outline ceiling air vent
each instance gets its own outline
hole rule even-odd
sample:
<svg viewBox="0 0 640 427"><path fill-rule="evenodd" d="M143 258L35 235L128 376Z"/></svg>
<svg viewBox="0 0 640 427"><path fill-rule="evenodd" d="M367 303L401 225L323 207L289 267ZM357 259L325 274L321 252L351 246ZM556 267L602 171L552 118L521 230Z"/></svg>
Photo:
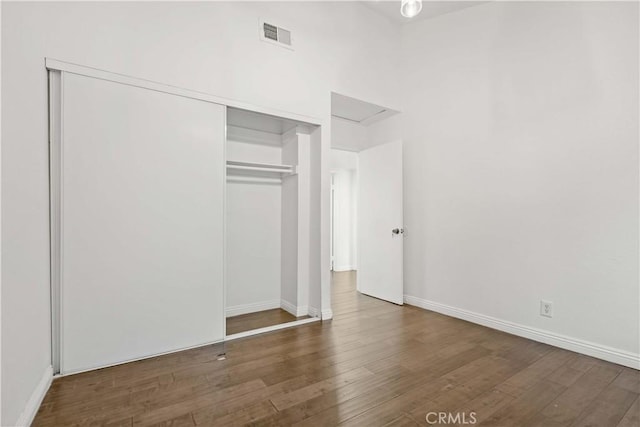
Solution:
<svg viewBox="0 0 640 427"><path fill-rule="evenodd" d="M261 40L283 47L293 50L291 33L289 30L283 28L261 20L260 25L260 36Z"/></svg>

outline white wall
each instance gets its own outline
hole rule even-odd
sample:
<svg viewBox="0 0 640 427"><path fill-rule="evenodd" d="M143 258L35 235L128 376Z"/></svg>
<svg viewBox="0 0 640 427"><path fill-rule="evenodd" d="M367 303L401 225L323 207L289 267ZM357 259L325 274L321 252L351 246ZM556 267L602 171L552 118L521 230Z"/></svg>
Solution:
<svg viewBox="0 0 640 427"><path fill-rule="evenodd" d="M339 151L346 151L357 152L378 145L399 140L402 136L402 114L394 114L394 115L368 125L363 125L332 117L331 121L332 129L332 136L331 140L332 148L332 152Z"/></svg>
<svg viewBox="0 0 640 427"><path fill-rule="evenodd" d="M331 149L331 167L334 191L333 222L333 239L334 271L357 270L357 171L358 153L336 149ZM358 126L364 129L366 127Z"/></svg>
<svg viewBox="0 0 640 427"><path fill-rule="evenodd" d="M295 165L298 172L292 176L284 178L282 185L282 264L282 284L281 288L282 308L297 317L309 314L310 302L312 298L310 290L315 290L312 282L321 276L312 272L312 260L314 256L311 252L319 247L319 242L313 242L312 225L318 223L318 218L312 218L313 207L311 202L315 197L319 197L319 184L312 181L312 165L320 163L314 156L313 144L310 134L310 130L302 125L283 135L282 158L282 164ZM319 312L318 301L311 314L315 317Z"/></svg>
<svg viewBox="0 0 640 427"><path fill-rule="evenodd" d="M405 201L405 293L421 300L445 305L611 348L617 355L637 357L639 351L638 200L638 4L617 2L493 2L409 25L403 30L404 81ZM556 314L550 319L539 316L539 300L552 300Z"/></svg>
<svg viewBox="0 0 640 427"><path fill-rule="evenodd" d="M319 315L324 320L332 319L333 315L331 305L330 246L330 175L329 171L330 159L330 144L325 144L323 133L326 129L321 127L310 130L309 141L310 170L309 183L311 189L321 189L310 193L309 208L309 282L308 286L309 314L315 316Z"/></svg>
<svg viewBox="0 0 640 427"><path fill-rule="evenodd" d="M356 152L346 151L339 149L331 149L331 166L330 164L331 171L346 170L353 170L357 169L358 155Z"/></svg>
<svg viewBox="0 0 640 427"><path fill-rule="evenodd" d="M338 118L331 117L331 141L332 153L344 151L357 152L385 143L400 140L402 137L402 114L396 114L368 125L363 125L351 122ZM332 160L335 156L332 154Z"/></svg>
<svg viewBox="0 0 640 427"><path fill-rule="evenodd" d="M297 288L298 284L298 234L299 224L298 205L299 183L299 175L295 175L283 180L282 186L281 246L282 247L281 270L282 277L281 298L287 307L296 307L298 298ZM293 165L298 165L299 161L299 153L296 133L283 139L282 153L281 162L277 163Z"/></svg>
<svg viewBox="0 0 640 427"><path fill-rule="evenodd" d="M312 148L312 143L310 135L310 130L305 127L296 130L297 150L298 160L294 163L297 167L297 177L298 190L297 199L297 267L298 271L297 286L296 317L309 314L310 290L311 283L315 276L311 270L312 256L311 251L319 246L319 242L313 243L312 229L314 224L319 224L312 216L312 201L320 196L318 189L320 188L319 182L314 182L312 175L312 165L319 164L319 158L312 157L315 152ZM288 223L282 226L290 226Z"/></svg>
<svg viewBox="0 0 640 427"><path fill-rule="evenodd" d="M344 169L333 172L334 200L333 215L333 225L334 271L345 271L357 269L356 236L356 208L357 204L356 185L356 169Z"/></svg>
<svg viewBox="0 0 640 427"><path fill-rule="evenodd" d="M367 128L361 124L347 121L343 119L332 117L331 120L331 145L332 149L344 150L348 151L357 152L363 149L367 146Z"/></svg>
<svg viewBox="0 0 640 427"><path fill-rule="evenodd" d="M227 316L279 307L281 296L281 219L282 185L259 182L236 182L230 179L226 188L226 228L227 235L226 246ZM227 145L227 159L231 160L277 164L281 163L282 148L228 140Z"/></svg>
<svg viewBox="0 0 640 427"><path fill-rule="evenodd" d="M290 2L110 3L2 3L2 265L2 389L12 391L2 394L2 425L12 425L18 418L50 363L48 205L47 87L44 56L139 77L261 105L321 118L330 126L330 92L334 91L395 108L399 105L397 75L399 31L383 17L357 3ZM258 23L262 16L293 30L297 49L290 51L258 40ZM328 212L328 195L317 201ZM322 230L328 230L328 216L324 216ZM328 180L325 176L321 183L328 194ZM328 233L322 240L328 254ZM327 147L320 157L328 163ZM328 277L323 272L323 287Z"/></svg>
<svg viewBox="0 0 640 427"><path fill-rule="evenodd" d="M280 164L282 159L282 147L274 145L267 145L268 137L274 135L264 132L260 132L254 131L253 137L257 140L251 143L240 141L241 137L235 137L229 134L226 149L226 159L232 161L238 161L275 164ZM260 143L261 137L265 137L265 144Z"/></svg>
<svg viewBox="0 0 640 427"><path fill-rule="evenodd" d="M366 140L366 145L364 148L372 147L386 143L402 140L403 130L402 126L403 122L403 118L402 113L394 114L394 115L377 122L375 122L366 127L366 132L365 136Z"/></svg>

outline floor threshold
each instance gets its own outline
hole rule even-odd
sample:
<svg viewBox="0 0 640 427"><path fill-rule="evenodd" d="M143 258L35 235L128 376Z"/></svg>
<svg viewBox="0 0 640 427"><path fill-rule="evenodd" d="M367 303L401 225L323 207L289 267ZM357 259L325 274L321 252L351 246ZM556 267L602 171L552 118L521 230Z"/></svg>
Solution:
<svg viewBox="0 0 640 427"><path fill-rule="evenodd" d="M261 334L303 325L319 321L322 319L319 317L310 317L312 318L303 319L280 324L265 327L237 333L225 336L225 342Z"/></svg>

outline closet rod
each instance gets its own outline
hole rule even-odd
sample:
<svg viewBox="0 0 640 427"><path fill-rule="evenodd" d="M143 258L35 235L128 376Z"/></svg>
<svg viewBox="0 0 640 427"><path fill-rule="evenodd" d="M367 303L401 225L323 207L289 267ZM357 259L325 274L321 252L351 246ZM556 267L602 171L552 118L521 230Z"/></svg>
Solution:
<svg viewBox="0 0 640 427"><path fill-rule="evenodd" d="M278 173L290 175L297 173L296 166L288 165L278 165L258 163L244 162L231 161L227 161L227 169L236 170L252 171L265 172Z"/></svg>
<svg viewBox="0 0 640 427"><path fill-rule="evenodd" d="M227 175L227 182L249 183L264 184L282 184L282 178L274 178L256 177L252 177L233 175Z"/></svg>

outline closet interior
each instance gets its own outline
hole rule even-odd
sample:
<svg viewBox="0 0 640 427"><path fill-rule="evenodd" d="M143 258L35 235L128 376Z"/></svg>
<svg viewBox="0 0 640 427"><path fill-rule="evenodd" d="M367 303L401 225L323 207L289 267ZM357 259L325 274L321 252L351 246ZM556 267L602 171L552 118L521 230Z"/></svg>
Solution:
<svg viewBox="0 0 640 427"><path fill-rule="evenodd" d="M226 282L226 336L318 316L317 310L309 306L309 253L311 173L312 162L317 162L311 146L311 134L313 127L304 123L230 107L227 110L226 155L226 243L225 260Z"/></svg>

